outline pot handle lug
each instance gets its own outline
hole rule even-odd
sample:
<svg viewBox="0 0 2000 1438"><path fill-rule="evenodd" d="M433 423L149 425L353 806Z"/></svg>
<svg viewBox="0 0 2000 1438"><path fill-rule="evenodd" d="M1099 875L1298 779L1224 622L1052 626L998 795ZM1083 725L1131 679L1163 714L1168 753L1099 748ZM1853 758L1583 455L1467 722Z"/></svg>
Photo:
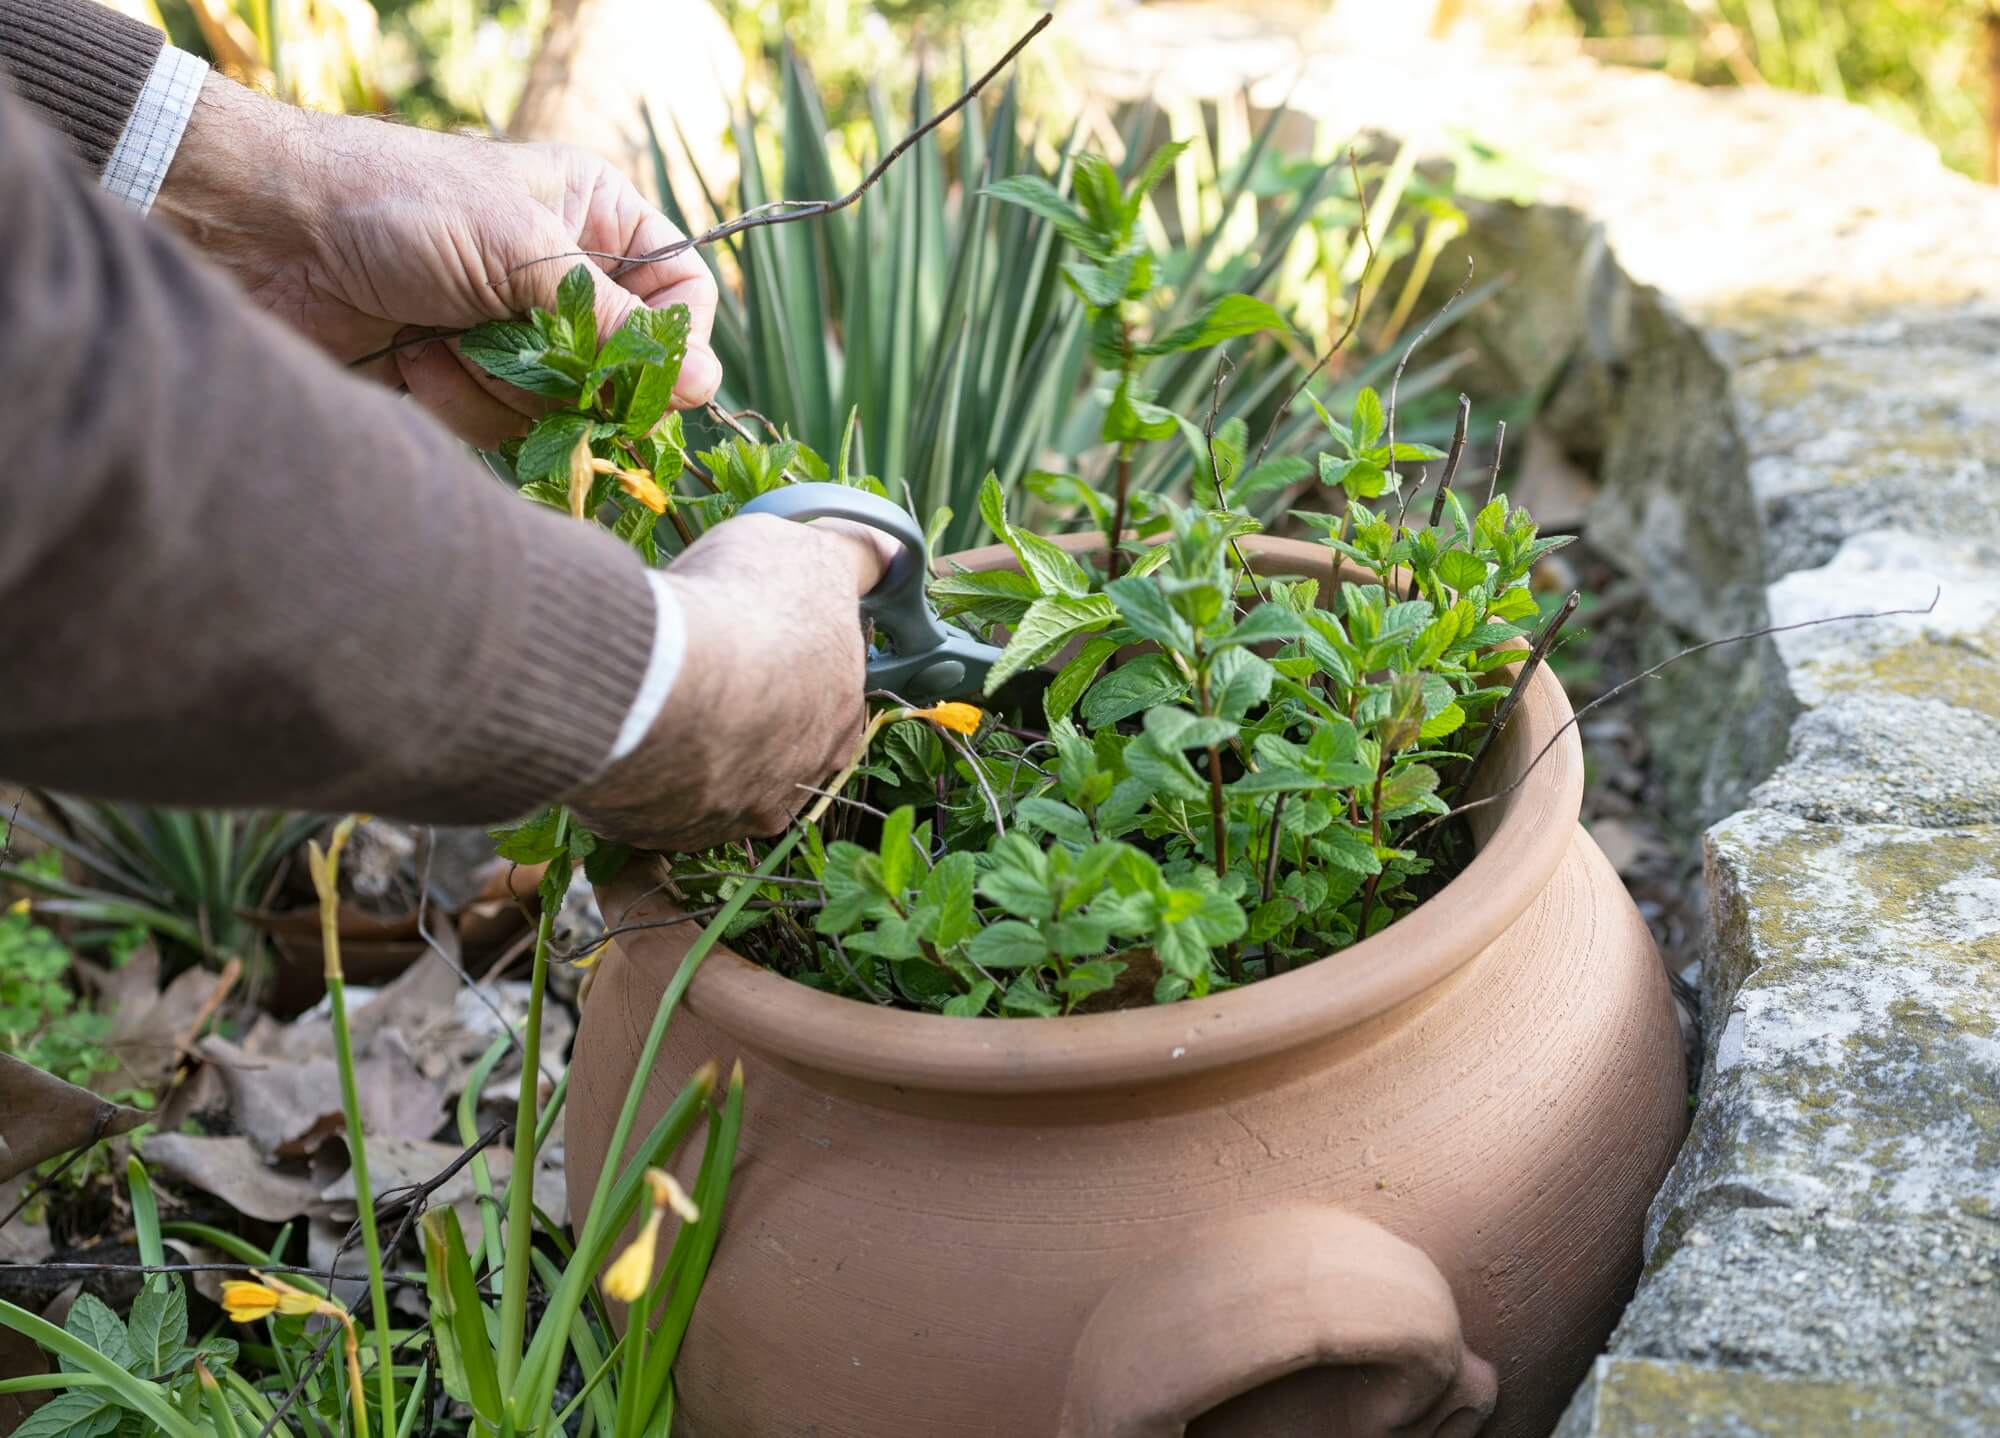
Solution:
<svg viewBox="0 0 2000 1438"><path fill-rule="evenodd" d="M1202 1415L1293 1375L1314 1369L1318 1381L1289 1395L1288 1415L1309 1403L1311 1427L1227 1426L1229 1432L1335 1432L1358 1438L1467 1438L1482 1428L1497 1399L1493 1366L1466 1348L1454 1297L1428 1255L1363 1218L1321 1205L1295 1205L1236 1221L1117 1279L1094 1310L1074 1350L1058 1438L1180 1438Z"/></svg>

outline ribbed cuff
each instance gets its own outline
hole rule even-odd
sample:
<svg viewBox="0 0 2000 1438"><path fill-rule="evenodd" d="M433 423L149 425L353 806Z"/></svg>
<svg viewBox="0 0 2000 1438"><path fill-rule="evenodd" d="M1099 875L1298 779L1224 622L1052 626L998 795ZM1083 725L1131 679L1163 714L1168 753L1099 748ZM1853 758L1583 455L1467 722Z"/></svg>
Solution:
<svg viewBox="0 0 2000 1438"><path fill-rule="evenodd" d="M510 590L520 622L509 626L522 641L501 701L471 718L471 735L484 761L483 799L518 813L567 795L604 768L641 687L655 644L657 610L646 570L631 550L599 529L568 521L533 525L535 543L521 551ZM530 512L521 518L544 520L547 514Z"/></svg>
<svg viewBox="0 0 2000 1438"><path fill-rule="evenodd" d="M70 147L95 174L102 172L131 114L165 39L158 30L85 0L0 0L0 61L18 93L68 139Z"/></svg>

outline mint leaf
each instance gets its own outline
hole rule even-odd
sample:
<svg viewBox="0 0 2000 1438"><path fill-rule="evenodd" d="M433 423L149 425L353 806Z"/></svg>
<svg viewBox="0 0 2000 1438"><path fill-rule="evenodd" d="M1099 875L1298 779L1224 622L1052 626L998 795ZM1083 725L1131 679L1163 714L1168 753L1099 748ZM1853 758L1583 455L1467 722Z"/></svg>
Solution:
<svg viewBox="0 0 2000 1438"><path fill-rule="evenodd" d="M544 362L550 347L533 325L520 321L493 321L477 326L459 339L459 354L496 378L529 392L574 402L580 392L580 381Z"/></svg>
<svg viewBox="0 0 2000 1438"><path fill-rule="evenodd" d="M566 272L558 287L557 314L570 325L577 353L588 357L594 355L597 349L595 309L595 285L588 262L581 262Z"/></svg>
<svg viewBox="0 0 2000 1438"><path fill-rule="evenodd" d="M1005 680L1023 669L1039 665L1058 653L1070 640L1082 634L1106 627L1118 616L1111 599L1101 594L1082 596L1060 595L1038 599L1028 608L1001 655L987 675L984 692L991 695Z"/></svg>
<svg viewBox="0 0 2000 1438"><path fill-rule="evenodd" d="M64 1326L66 1332L88 1344L108 1359L127 1369L135 1368L137 1360L125 1326L105 1303L86 1291L79 1295L73 1304ZM62 1367L69 1371L80 1371L71 1359L63 1358Z"/></svg>
<svg viewBox="0 0 2000 1438"><path fill-rule="evenodd" d="M663 309L642 309L635 312L611 342L617 347L620 337L635 329L664 353L662 359L645 361L622 420L624 433L635 436L651 433L670 409L673 394L685 357L692 319L686 304L676 304Z"/></svg>
<svg viewBox="0 0 2000 1438"><path fill-rule="evenodd" d="M1202 314L1158 339L1137 347L1140 354L1155 356L1203 349L1236 337L1269 329L1285 330L1289 328L1282 315L1266 302L1248 295L1232 294L1217 300Z"/></svg>
<svg viewBox="0 0 2000 1438"><path fill-rule="evenodd" d="M1028 968L1040 964L1048 955L1048 947L1041 933L1034 925L1014 919L1004 919L989 925L973 937L966 950L970 961L982 968L992 970Z"/></svg>
<svg viewBox="0 0 2000 1438"><path fill-rule="evenodd" d="M578 442L595 427L590 416L563 413L549 416L537 422L523 442L514 464L516 476L524 484L545 480L567 480L570 460Z"/></svg>

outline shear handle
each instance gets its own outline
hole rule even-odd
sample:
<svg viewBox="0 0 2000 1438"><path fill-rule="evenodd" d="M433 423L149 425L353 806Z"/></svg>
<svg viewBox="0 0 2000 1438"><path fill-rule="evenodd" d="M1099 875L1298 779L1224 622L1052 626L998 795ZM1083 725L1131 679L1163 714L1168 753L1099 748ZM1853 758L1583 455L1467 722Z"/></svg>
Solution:
<svg viewBox="0 0 2000 1438"><path fill-rule="evenodd" d="M740 514L762 513L801 522L834 517L878 529L896 539L902 546L881 580L860 602L861 612L872 620L878 633L886 635L899 658L911 661L946 644L951 635L929 608L924 588L929 566L924 534L910 514L896 504L860 489L829 482L790 484L766 492L742 507Z"/></svg>

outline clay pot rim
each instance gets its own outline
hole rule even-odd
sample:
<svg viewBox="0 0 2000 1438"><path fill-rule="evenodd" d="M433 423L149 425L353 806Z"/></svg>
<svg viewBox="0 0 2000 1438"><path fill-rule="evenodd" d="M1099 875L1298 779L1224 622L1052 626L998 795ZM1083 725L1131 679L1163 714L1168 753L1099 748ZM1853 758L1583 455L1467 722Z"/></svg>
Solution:
<svg viewBox="0 0 2000 1438"><path fill-rule="evenodd" d="M963 1018L888 1008L812 989L720 947L706 960L684 996L690 1011L768 1057L822 1073L905 1089L996 1094L1055 1092L1161 1082L1276 1055L1354 1027L1420 995L1475 958L1519 918L1549 882L1575 837L1584 780L1580 739L1571 726L1516 792L1497 805L1501 816L1469 864L1436 895L1387 929L1332 957L1238 989L1171 1005L1054 1018ZM1506 734L1494 751L1495 787L1512 781L1573 715L1560 684L1545 665L1533 676ZM1244 542L1258 569L1291 570L1303 558L1323 567L1328 551L1304 542L1253 535ZM990 559L976 550L960 560Z"/></svg>

